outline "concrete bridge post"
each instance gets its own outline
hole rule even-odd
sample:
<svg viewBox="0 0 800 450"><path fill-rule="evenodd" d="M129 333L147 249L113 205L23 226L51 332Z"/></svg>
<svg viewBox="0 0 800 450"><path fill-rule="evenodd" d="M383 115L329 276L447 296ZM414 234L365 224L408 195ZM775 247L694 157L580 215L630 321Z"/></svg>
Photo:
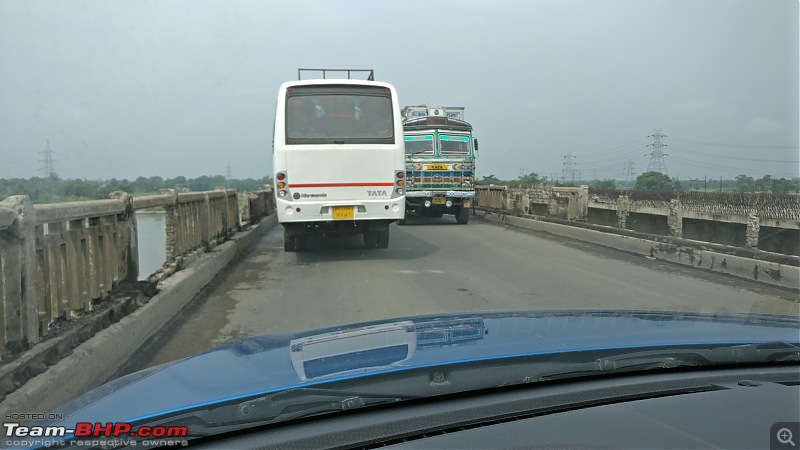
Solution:
<svg viewBox="0 0 800 450"><path fill-rule="evenodd" d="M211 236L211 204L208 193L205 193L203 200L203 206L200 212L200 231L202 246L206 252L211 251L213 246Z"/></svg>
<svg viewBox="0 0 800 450"><path fill-rule="evenodd" d="M177 203L178 198L176 190L172 189L162 189L161 194L170 195L171 199L169 204L163 206L165 211L165 229L166 233L165 250L165 260L169 262L174 261L178 253L177 247L179 238L178 233L179 229Z"/></svg>
<svg viewBox="0 0 800 450"><path fill-rule="evenodd" d="M669 235L673 237L681 238L682 234L683 218L682 207L680 199L675 198L670 200L668 207L668 214L667 218L669 230Z"/></svg>
<svg viewBox="0 0 800 450"><path fill-rule="evenodd" d="M39 330L38 303L36 283L37 275L36 242L36 213L29 196L11 196L0 202L0 351L13 347L24 348L39 341Z"/></svg>
<svg viewBox="0 0 800 450"><path fill-rule="evenodd" d="M579 188L569 193L568 204L568 215L567 219L573 221L586 221L588 214L588 208L589 198L587 185L581 185Z"/></svg>
<svg viewBox="0 0 800 450"><path fill-rule="evenodd" d="M751 210L748 215L748 217L746 232L746 247L754 249L758 249L759 240L760 232L760 218L755 210Z"/></svg>
<svg viewBox="0 0 800 450"><path fill-rule="evenodd" d="M617 224L618 228L627 228L627 219L630 212L630 197L622 193L617 200L617 210L618 222Z"/></svg>
<svg viewBox="0 0 800 450"><path fill-rule="evenodd" d="M125 254L121 255L121 261L127 265L127 271L123 271L125 274L123 281L130 282L134 282L138 280L139 270L138 231L137 221L133 206L133 197L127 193L122 191L115 191L110 194L108 198L121 200L125 206L125 212L118 216L118 220L123 221L125 227L123 235L124 242L122 247Z"/></svg>

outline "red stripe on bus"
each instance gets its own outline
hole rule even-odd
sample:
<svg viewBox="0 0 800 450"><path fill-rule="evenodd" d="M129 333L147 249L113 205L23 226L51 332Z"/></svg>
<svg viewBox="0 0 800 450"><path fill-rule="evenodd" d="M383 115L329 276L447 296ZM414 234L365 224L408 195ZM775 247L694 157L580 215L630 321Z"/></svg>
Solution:
<svg viewBox="0 0 800 450"><path fill-rule="evenodd" d="M287 187L292 188L309 188L332 187L370 187L374 186L389 187L394 186L394 183L388 182L390 183L322 183L300 184L291 184Z"/></svg>

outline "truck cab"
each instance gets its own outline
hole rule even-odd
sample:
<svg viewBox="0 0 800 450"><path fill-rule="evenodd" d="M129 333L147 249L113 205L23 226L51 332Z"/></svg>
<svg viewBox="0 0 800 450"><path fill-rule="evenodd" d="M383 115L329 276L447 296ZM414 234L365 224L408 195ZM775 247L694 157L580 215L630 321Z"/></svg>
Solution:
<svg viewBox="0 0 800 450"><path fill-rule="evenodd" d="M478 148L478 141L473 137L471 124L464 121L464 107L442 107L422 105L405 107L401 110L405 143L406 187L406 212L425 217L441 217L445 214L455 215L458 224L466 224L469 219L469 211L474 200L475 160Z"/></svg>

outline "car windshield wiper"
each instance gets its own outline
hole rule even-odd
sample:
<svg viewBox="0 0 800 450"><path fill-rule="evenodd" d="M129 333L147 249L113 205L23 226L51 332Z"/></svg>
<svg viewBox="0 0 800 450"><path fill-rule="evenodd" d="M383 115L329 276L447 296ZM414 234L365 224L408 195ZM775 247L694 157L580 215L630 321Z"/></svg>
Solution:
<svg viewBox="0 0 800 450"><path fill-rule="evenodd" d="M136 426L187 426L189 435L185 439L192 439L268 424L287 421L318 414L348 411L364 407L412 399L415 397L378 394L359 393L352 391L341 391L313 388L297 388L222 406L211 406L204 409L190 411L159 419L150 420Z"/></svg>
<svg viewBox="0 0 800 450"><path fill-rule="evenodd" d="M726 364L749 364L800 361L800 346L781 342L771 342L760 344L750 344L723 346L712 348L671 348L655 350L640 351L607 357L602 357L589 362L560 364L557 368L529 375L524 381L542 381L586 375L613 372L623 372Z"/></svg>

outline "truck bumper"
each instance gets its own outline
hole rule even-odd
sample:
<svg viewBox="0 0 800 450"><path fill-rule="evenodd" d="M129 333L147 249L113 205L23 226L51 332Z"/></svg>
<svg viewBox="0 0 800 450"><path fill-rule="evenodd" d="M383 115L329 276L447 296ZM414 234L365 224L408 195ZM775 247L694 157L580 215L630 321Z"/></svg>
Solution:
<svg viewBox="0 0 800 450"><path fill-rule="evenodd" d="M474 200L474 192L470 191L406 191L406 211L427 212L442 214L457 214L462 207L470 208L473 204Z"/></svg>

